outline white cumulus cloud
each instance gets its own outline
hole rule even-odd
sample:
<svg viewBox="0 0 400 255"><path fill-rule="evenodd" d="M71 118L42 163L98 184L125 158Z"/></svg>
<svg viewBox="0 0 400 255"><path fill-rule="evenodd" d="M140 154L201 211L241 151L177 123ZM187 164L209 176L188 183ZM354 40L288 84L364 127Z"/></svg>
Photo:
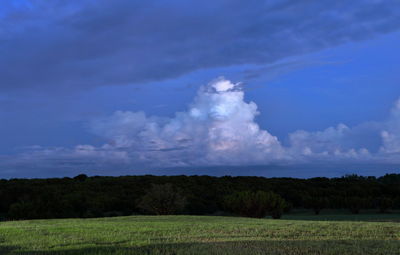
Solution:
<svg viewBox="0 0 400 255"><path fill-rule="evenodd" d="M337 127L329 127L322 131L310 132L302 130L299 130L293 133L289 134L290 147L288 149L295 157L304 156L312 159L316 157L341 158L364 158L370 154L368 150L361 145L354 143L354 138L357 134L357 131L343 124L338 124Z"/></svg>
<svg viewBox="0 0 400 255"><path fill-rule="evenodd" d="M186 111L176 113L174 118L148 117L143 112L117 111L112 116L93 122L93 129L95 133L108 139L111 147L118 148L124 148L139 160L154 164L166 164L170 166L185 165L197 165L252 164L267 163L284 157L284 150L277 138L265 130L260 129L254 118L259 114L255 103L244 101L244 93L240 85L221 78L219 78L200 88L194 100Z"/></svg>
<svg viewBox="0 0 400 255"><path fill-rule="evenodd" d="M384 128L381 132L381 136L383 141L382 147L380 148L382 153L400 153L400 99L395 102L394 108L393 106L389 120L385 123Z"/></svg>

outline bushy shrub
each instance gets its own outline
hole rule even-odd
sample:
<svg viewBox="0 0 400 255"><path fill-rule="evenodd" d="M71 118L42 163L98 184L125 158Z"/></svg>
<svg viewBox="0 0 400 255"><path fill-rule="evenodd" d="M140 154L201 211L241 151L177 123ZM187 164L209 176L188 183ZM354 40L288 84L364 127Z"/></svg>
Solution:
<svg viewBox="0 0 400 255"><path fill-rule="evenodd" d="M279 195L274 193L270 193L268 209L269 213L272 217L273 219L277 219L281 218L282 215L285 210L288 206L288 205L284 199L280 196Z"/></svg>
<svg viewBox="0 0 400 255"><path fill-rule="evenodd" d="M261 218L265 217L267 213L268 197L268 193L262 191L254 192L246 191L241 192L237 192L233 194L226 197L224 202L226 209L232 212L241 216L248 217Z"/></svg>
<svg viewBox="0 0 400 255"><path fill-rule="evenodd" d="M170 183L161 185L153 184L150 189L138 202L138 207L147 213L158 215L165 215L176 214L182 211L186 204L186 200L179 190L175 189Z"/></svg>
<svg viewBox="0 0 400 255"><path fill-rule="evenodd" d="M269 213L273 218L280 218L287 205L284 199L277 194L270 192L259 191L255 192L247 191L243 191L241 192L237 192L231 195L225 196L224 202L225 208L233 213L246 217L263 218Z"/></svg>

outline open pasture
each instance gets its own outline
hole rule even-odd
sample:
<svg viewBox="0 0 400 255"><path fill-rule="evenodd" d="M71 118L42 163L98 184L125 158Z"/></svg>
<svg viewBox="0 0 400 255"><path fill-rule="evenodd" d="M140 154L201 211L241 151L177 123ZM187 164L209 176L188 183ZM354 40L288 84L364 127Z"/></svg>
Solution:
<svg viewBox="0 0 400 255"><path fill-rule="evenodd" d="M4 222L0 222L0 254L38 255L43 254L74 255L87 254L91 255L122 254L281 254L291 255L300 254L374 254L391 255L400 254L400 218L398 214L390 214L386 215L374 214L360 215L358 219L351 215L330 216L326 215L313 216L299 213L284 216L281 220L212 216L138 216L86 219L36 220ZM330 221L329 217L338 217Z"/></svg>

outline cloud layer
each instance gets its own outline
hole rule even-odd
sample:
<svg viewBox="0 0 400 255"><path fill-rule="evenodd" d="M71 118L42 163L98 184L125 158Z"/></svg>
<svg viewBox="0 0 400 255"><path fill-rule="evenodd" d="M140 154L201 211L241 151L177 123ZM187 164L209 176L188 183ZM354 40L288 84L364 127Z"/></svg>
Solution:
<svg viewBox="0 0 400 255"><path fill-rule="evenodd" d="M273 1L235 1L215 0L210 4L202 2L189 2L176 0L155 2L123 0L103 0L61 1L26 0L17 4L6 1L0 15L0 75L1 91L26 88L44 91L64 87L71 89L79 89L97 86L142 83L176 77L201 69L247 64L268 64L287 57L311 52L349 42L369 39L377 35L400 29L400 4L398 0L318 1L277 0Z"/></svg>
<svg viewBox="0 0 400 255"><path fill-rule="evenodd" d="M193 101L185 111L176 113L172 118L148 116L143 112L117 111L113 115L95 120L91 123L92 131L106 142L101 146L79 145L71 149L65 148L45 148L38 146L31 147L16 157L4 157L2 161L3 168L8 169L26 168L71 169L92 169L102 171L117 169L131 170L135 169L218 166L249 166L253 165L278 166L349 164L400 164L400 99L394 106L387 121L363 123L352 128L342 124L321 131L311 132L300 130L288 135L288 145L282 145L280 141L266 130L261 129L255 119L259 113L255 102L246 102L241 84L232 82L223 78L219 78L201 87ZM374 147L364 142L374 137L379 141L379 145Z"/></svg>

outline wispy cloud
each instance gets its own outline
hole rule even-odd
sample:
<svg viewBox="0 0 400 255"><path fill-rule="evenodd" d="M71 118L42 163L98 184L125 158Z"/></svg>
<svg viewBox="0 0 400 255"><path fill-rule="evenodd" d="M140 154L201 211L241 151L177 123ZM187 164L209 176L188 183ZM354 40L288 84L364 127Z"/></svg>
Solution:
<svg viewBox="0 0 400 255"><path fill-rule="evenodd" d="M0 53L0 90L12 90L24 88L39 90L57 89L61 87L76 89L107 85L136 84L177 77L200 69L247 64L261 65L270 64L288 57L303 54L349 42L368 39L377 35L400 29L400 4L397 0L323 1L258 1L254 2L217 0L209 4L201 2L163 1L154 2L122 0L106 1L60 1L25 0L18 5L5 3L3 13L0 17Z"/></svg>

